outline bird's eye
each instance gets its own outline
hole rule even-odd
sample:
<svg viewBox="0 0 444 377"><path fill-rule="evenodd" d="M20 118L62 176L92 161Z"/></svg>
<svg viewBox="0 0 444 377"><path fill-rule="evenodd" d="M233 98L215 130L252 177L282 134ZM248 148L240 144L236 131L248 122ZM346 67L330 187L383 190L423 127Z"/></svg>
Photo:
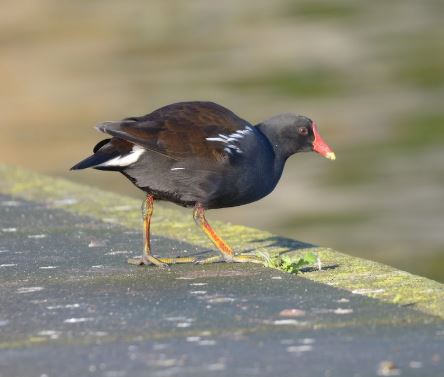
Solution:
<svg viewBox="0 0 444 377"><path fill-rule="evenodd" d="M303 136L307 136L308 134L309 133L307 128L305 127L301 127L299 128L298 129L298 133Z"/></svg>

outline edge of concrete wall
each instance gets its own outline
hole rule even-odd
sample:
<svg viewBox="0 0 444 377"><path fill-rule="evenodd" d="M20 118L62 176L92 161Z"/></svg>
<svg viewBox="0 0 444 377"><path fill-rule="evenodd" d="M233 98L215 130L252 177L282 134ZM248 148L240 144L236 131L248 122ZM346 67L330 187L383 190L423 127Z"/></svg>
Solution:
<svg viewBox="0 0 444 377"><path fill-rule="evenodd" d="M300 275L305 278L389 303L407 306L444 319L444 284L399 270L386 265L348 255L326 248L321 248L295 240L276 236L271 233L248 227L217 222L211 223L238 252L250 250L259 251L272 257L283 253L290 258L298 258L308 250L313 252L319 256L324 266L331 267L321 270L310 270ZM140 202L134 199L64 180L34 173L23 169L0 164L0 193L31 201L44 203L53 208L58 208L74 214L92 217L107 222L113 222L129 228L137 229L141 228L140 209ZM184 241L209 248L209 241L195 227L191 215L185 218L179 211L157 206L153 223L153 233Z"/></svg>

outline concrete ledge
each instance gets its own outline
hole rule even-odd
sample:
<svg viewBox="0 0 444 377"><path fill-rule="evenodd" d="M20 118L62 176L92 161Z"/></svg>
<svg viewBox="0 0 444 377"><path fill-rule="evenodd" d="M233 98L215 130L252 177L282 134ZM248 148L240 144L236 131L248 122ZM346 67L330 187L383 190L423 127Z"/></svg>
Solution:
<svg viewBox="0 0 444 377"><path fill-rule="evenodd" d="M354 257L329 249L321 248L301 242L276 236L270 233L247 227L214 222L214 226L237 251L259 251L271 256L281 254L297 259L305 250L311 250L319 256L324 266L331 267L320 271L309 271L302 274L304 278L358 294L374 298L383 302L406 306L444 319L444 285L434 281L367 260ZM128 228L141 229L140 204L137 200L59 179L32 173L23 169L0 165L0 193L34 202L45 203L48 207L61 209L69 213L86 216L107 222L116 223ZM208 247L210 242L196 229L191 217L184 218L179 212L157 206L153 226L154 234L187 242L199 246Z"/></svg>

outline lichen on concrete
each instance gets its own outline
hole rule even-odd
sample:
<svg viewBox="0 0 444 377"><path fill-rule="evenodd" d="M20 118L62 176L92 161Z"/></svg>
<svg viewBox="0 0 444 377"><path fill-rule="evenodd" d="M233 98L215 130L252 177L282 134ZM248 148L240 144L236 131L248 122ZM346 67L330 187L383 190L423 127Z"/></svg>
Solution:
<svg viewBox="0 0 444 377"><path fill-rule="evenodd" d="M239 225L231 225L214 221L214 226L238 252L261 252L271 256L284 254L290 257L299 258L302 252L308 249L318 254L324 267L321 271L313 269L303 273L302 277L318 282L390 303L409 306L421 311L444 318L444 286L437 282L407 273L379 263L354 257L329 249L316 247L296 241L276 236L270 233ZM49 206L79 215L87 216L105 221L117 221L120 225L132 229L141 229L140 204L137 200L77 184L61 179L53 178L33 173L17 168L0 165L0 192L22 199L44 203ZM153 233L204 247L210 247L208 240L196 229L191 217L185 218L174 210L156 206L156 219L153 223ZM134 210L121 210L126 207Z"/></svg>

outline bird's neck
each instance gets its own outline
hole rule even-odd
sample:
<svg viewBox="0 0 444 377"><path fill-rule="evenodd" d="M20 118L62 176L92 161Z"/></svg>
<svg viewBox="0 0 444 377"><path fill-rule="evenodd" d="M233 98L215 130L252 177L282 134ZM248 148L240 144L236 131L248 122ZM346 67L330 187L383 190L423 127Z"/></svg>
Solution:
<svg viewBox="0 0 444 377"><path fill-rule="evenodd" d="M262 123L261 123L256 126L267 139L270 143L274 151L277 160L281 161L284 163L290 156L296 152L294 149L292 144L288 142L285 137L282 137L281 129Z"/></svg>
<svg viewBox="0 0 444 377"><path fill-rule="evenodd" d="M280 179L285 163L288 158L292 153L288 153L285 149L282 149L282 144L279 138L279 136L272 127L268 127L262 123L255 126L265 137L273 150L274 154L274 171L276 182Z"/></svg>

